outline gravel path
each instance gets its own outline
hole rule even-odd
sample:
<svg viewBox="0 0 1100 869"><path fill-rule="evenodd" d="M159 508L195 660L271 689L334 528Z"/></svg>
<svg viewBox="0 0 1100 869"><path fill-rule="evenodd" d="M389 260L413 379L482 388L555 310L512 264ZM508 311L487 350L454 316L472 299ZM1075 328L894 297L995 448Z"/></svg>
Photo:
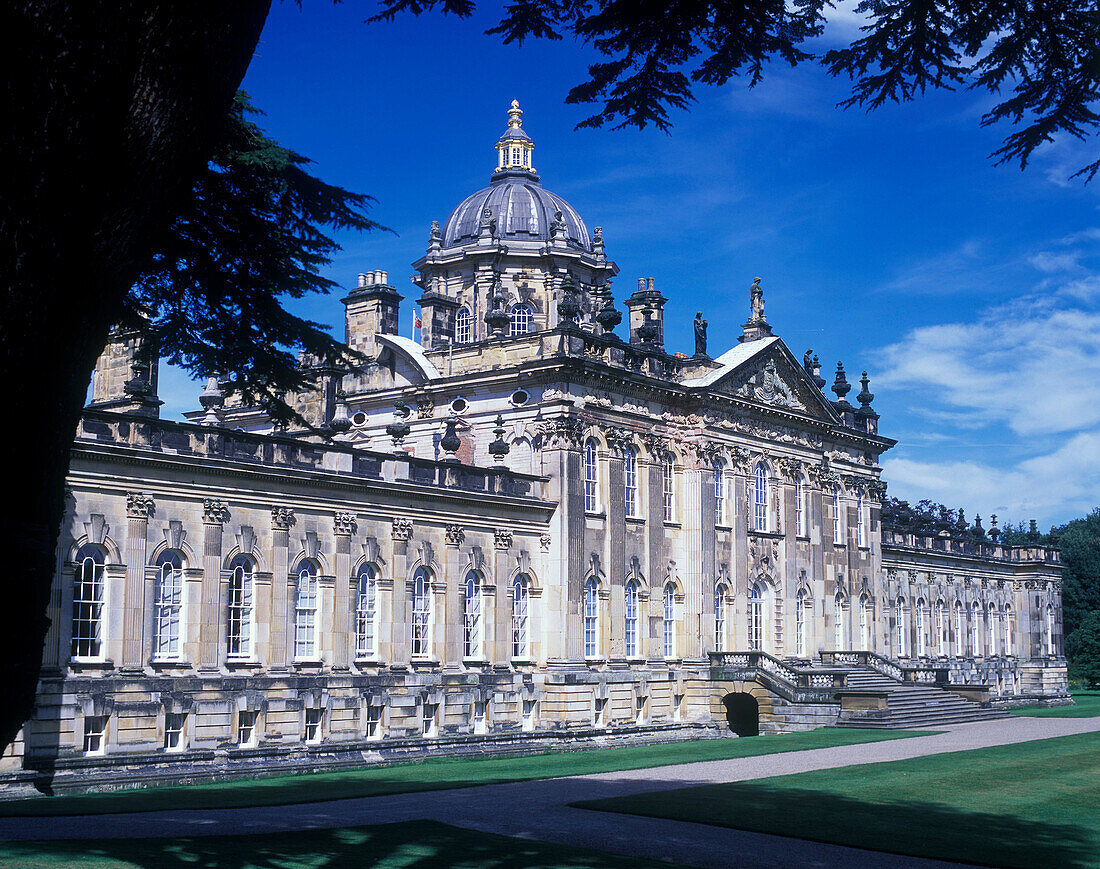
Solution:
<svg viewBox="0 0 1100 869"><path fill-rule="evenodd" d="M570 808L570 802L871 763L1083 733L1100 731L1100 719L1012 718L953 726L941 734L918 738L554 779L421 793L273 807L215 810L187 810L61 818L0 818L0 839L126 838L257 833L429 819L470 829L710 867L928 867L953 865L774 836L701 825Z"/></svg>

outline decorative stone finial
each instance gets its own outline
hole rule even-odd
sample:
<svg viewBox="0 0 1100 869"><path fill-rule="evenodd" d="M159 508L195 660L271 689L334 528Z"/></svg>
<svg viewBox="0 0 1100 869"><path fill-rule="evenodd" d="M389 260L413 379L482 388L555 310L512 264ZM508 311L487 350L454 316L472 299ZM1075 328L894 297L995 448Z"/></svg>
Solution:
<svg viewBox="0 0 1100 869"><path fill-rule="evenodd" d="M877 435L877 422L879 415L872 409L871 404L875 395L869 391L869 379L866 371L864 371L861 380L862 389L857 398L861 406L855 413L857 419L868 433Z"/></svg>
<svg viewBox="0 0 1100 869"><path fill-rule="evenodd" d="M571 273L566 272L562 279L561 287L563 295L558 303L558 314L562 325L574 325L581 309L576 297L576 287Z"/></svg>
<svg viewBox="0 0 1100 869"><path fill-rule="evenodd" d="M832 390L837 396L837 400L846 404L845 397L851 388L847 380L842 362L838 361L837 366L836 375L832 386Z"/></svg>
<svg viewBox="0 0 1100 869"><path fill-rule="evenodd" d="M219 387L217 377L212 376L207 379L207 384L199 398L200 404L206 412L199 424L210 427L218 427L223 424L221 410L224 404L224 398Z"/></svg>
<svg viewBox="0 0 1100 869"><path fill-rule="evenodd" d="M491 337L503 338L510 322L508 314L504 309L505 301L499 275L494 278L493 293L490 299L490 309L484 316L484 320L489 328Z"/></svg>
<svg viewBox="0 0 1100 869"><path fill-rule="evenodd" d="M821 366L819 358L815 353L813 359L813 373L812 378L819 390L824 390L827 381L820 375Z"/></svg>
<svg viewBox="0 0 1100 869"><path fill-rule="evenodd" d="M505 432L504 423L502 414L498 413L493 431L497 438L488 446L488 451L495 461L495 464L499 467L505 467L504 459L510 451L510 445L503 439Z"/></svg>
<svg viewBox="0 0 1100 869"><path fill-rule="evenodd" d="M337 392L333 417L329 422L329 426L335 434L335 440L342 440L346 438L347 433L350 429L352 424L348 414L347 399L345 391L341 389Z"/></svg>
<svg viewBox="0 0 1100 869"><path fill-rule="evenodd" d="M860 404L866 409L870 409L870 405L874 398L874 394L869 392L869 378L866 370L864 370L860 381L863 388L857 397Z"/></svg>
<svg viewBox="0 0 1100 869"><path fill-rule="evenodd" d="M512 99L508 113L509 118L508 125L509 129L519 129L522 125L522 117L523 111L520 109L518 100Z"/></svg>
<svg viewBox="0 0 1100 869"><path fill-rule="evenodd" d="M411 428L407 420L411 412L401 396L395 400L393 415L395 419L385 427L387 434L392 438L395 451L400 452L403 441L409 435Z"/></svg>
<svg viewBox="0 0 1100 869"><path fill-rule="evenodd" d="M458 435L456 429L458 420L452 416L445 420L445 432L440 441L440 446L446 454L444 461L458 462L457 452L461 446L461 440Z"/></svg>
<svg viewBox="0 0 1100 869"><path fill-rule="evenodd" d="M622 320L622 315L615 307L610 285L610 281L606 281L602 288L604 296L604 300L603 305L596 315L595 318L603 330L605 334L611 334L615 328Z"/></svg>

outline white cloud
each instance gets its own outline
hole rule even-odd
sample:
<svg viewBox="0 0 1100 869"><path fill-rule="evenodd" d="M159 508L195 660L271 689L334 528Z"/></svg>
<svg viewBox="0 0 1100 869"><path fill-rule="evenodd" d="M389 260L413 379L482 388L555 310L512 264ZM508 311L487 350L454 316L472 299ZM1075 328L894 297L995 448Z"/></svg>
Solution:
<svg viewBox="0 0 1100 869"><path fill-rule="evenodd" d="M1018 521L1038 517L1042 526L1085 513L1097 506L1100 489L1100 433L1089 432L1074 436L1050 452L1024 460L1008 468L975 461L917 461L901 458L883 460L884 475L890 484L890 494L908 500L927 498L952 505L964 505L971 516L976 512L988 520L989 514L996 513L1004 520Z"/></svg>
<svg viewBox="0 0 1100 869"><path fill-rule="evenodd" d="M1057 254L1043 251L1028 258L1028 262L1039 271L1050 273L1071 271L1077 268L1079 264L1080 252L1074 251Z"/></svg>
<svg viewBox="0 0 1100 869"><path fill-rule="evenodd" d="M886 388L925 389L931 408L945 414L959 409L984 423L1005 422L1017 435L1076 431L1100 425L1100 312L1075 308L1057 309L1043 299L989 309L973 323L952 323L918 328L882 351L885 367L877 379Z"/></svg>

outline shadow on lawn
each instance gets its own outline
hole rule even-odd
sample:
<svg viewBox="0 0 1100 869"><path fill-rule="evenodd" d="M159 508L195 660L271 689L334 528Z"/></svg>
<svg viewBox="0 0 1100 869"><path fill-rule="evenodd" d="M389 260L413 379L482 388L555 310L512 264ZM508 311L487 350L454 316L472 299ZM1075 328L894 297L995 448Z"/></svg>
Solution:
<svg viewBox="0 0 1100 869"><path fill-rule="evenodd" d="M523 867L590 867L594 869L626 869L640 864L636 859L471 831L427 820L370 826L249 835L158 839L48 841L0 844L0 865L25 866L46 869L79 865L94 869L102 867L132 866L144 869L285 869L289 866L334 869L369 866L391 867L428 867L461 866L512 869Z"/></svg>
<svg viewBox="0 0 1100 869"><path fill-rule="evenodd" d="M900 854L1009 867L1055 866L1076 869L1100 866L1100 844L1094 831L1084 826L1043 822L1012 816L967 811L940 804L911 802L874 803L809 789L784 788L760 784L727 784L614 799L573 802L576 807L680 820Z"/></svg>

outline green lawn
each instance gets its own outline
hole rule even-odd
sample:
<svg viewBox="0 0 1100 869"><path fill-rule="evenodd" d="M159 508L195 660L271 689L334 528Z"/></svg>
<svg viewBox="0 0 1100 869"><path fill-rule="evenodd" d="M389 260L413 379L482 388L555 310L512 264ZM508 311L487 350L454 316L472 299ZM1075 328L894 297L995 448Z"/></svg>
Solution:
<svg viewBox="0 0 1100 869"><path fill-rule="evenodd" d="M66 869L75 865L87 869L121 869L138 866L153 869L198 869L224 867L238 869L287 869L291 867L383 867L389 869L404 867L562 867L602 869L669 867L669 863L659 863L572 847L530 841L462 829L435 822L419 821L382 825L255 835L119 840L88 840L0 843L0 866L24 869Z"/></svg>
<svg viewBox="0 0 1100 869"><path fill-rule="evenodd" d="M1079 718L1100 716L1100 691L1073 691L1072 696L1077 705L1071 706L1048 707L1036 706L1023 707L1011 711L1014 715L1029 717Z"/></svg>
<svg viewBox="0 0 1100 869"><path fill-rule="evenodd" d="M560 752L505 758L444 758L325 773L290 775L196 785L151 788L107 793L33 798L0 803L0 816L34 816L156 811L166 809L246 807L324 801L643 768L857 744L925 735L929 732L896 731L892 732L823 728L808 732L766 737L698 740L658 745Z"/></svg>
<svg viewBox="0 0 1100 869"><path fill-rule="evenodd" d="M751 782L699 787L582 803L582 807L704 823L911 855L1012 867L1100 867L1100 734L1082 734L1026 743L762 779Z"/></svg>

